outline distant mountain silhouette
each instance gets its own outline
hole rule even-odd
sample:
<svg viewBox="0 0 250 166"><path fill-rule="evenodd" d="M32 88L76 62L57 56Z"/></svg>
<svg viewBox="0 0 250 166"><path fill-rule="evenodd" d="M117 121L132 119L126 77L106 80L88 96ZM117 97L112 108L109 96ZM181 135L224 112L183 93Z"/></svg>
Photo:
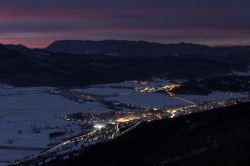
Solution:
<svg viewBox="0 0 250 166"><path fill-rule="evenodd" d="M122 41L109 40L105 41L57 41L46 49L30 49L21 45L0 45L0 83L4 83L21 86L79 86L103 83L118 82L126 80L145 79L152 77L167 77L170 79L194 79L211 78L217 76L221 76L237 70L246 71L250 65L250 47L245 46L229 47L210 47L201 45L185 43L175 44L162 44L139 41ZM72 47L82 48L83 55ZM52 47L58 47L57 51Z"/></svg>
<svg viewBox="0 0 250 166"><path fill-rule="evenodd" d="M64 52L76 54L95 54L97 53L113 55L124 55L128 56L141 55L170 55L187 54L191 54L204 53L212 48L202 45L188 43L170 44L166 44L154 43L142 41L137 41L115 40L93 41L68 40L63 40L59 41L55 41L45 49L54 52Z"/></svg>

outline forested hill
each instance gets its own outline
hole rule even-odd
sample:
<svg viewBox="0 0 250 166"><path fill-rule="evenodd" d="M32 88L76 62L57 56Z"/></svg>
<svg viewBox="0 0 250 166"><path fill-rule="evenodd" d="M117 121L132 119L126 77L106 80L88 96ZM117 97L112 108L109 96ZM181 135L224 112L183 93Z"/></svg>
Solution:
<svg viewBox="0 0 250 166"><path fill-rule="evenodd" d="M250 64L250 51L249 47L228 47L214 48L206 46L185 43L164 45L155 43L120 41L106 41L112 50L120 51L121 56L107 53L108 47L100 46L100 52L84 52L87 54L77 54L67 53L71 50L60 52L49 51L45 49L30 49L21 45L0 45L0 83L3 83L20 86L83 86L93 84L120 82L126 80L136 80L147 79L153 77L166 77L169 79L198 79L220 77L231 73L234 71L248 71Z"/></svg>

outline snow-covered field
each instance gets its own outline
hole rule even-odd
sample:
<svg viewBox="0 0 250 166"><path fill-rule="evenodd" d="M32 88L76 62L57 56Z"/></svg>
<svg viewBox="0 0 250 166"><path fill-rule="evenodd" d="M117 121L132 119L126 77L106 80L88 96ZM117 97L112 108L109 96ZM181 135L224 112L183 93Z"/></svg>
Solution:
<svg viewBox="0 0 250 166"><path fill-rule="evenodd" d="M89 102L79 103L63 96L50 94L49 91L57 89L48 87L28 88L13 87L6 85L0 85L0 146L46 148L50 144L80 133L83 130L80 122L74 122L66 121L62 118L67 114L83 112L96 113L100 113L110 111L100 102ZM126 82L102 85L96 85L83 88L73 89L73 91L101 96L107 101L116 101L123 103L144 107L153 108L160 108L178 106L185 106L194 103L202 103L208 101L224 101L233 98L238 98L247 97L249 93L236 93L214 92L207 96L193 95L178 95L174 97L161 93L134 92L134 89L140 87L161 87L169 83L170 81L154 80L151 82L136 82L130 81ZM38 152L23 150L5 150L0 148L0 165L6 165L5 161L11 161L25 157ZM66 134L56 139L50 139L49 134L54 132L63 132Z"/></svg>
<svg viewBox="0 0 250 166"><path fill-rule="evenodd" d="M53 132L63 132L67 133L62 137L68 137L76 134L81 131L79 124L66 121L62 118L68 113L89 112L96 112L109 111L95 102L81 104L70 100L61 96L52 95L47 92L52 88L43 87L41 88L15 88L10 86L2 85L0 87L0 146L27 147L47 147L48 144L56 142L55 138L51 141L48 135ZM31 153L27 151L16 151L0 150L0 161L7 161L15 159L20 159Z"/></svg>
<svg viewBox="0 0 250 166"><path fill-rule="evenodd" d="M234 71L229 75L243 76L250 76L250 66L248 70L249 71L244 72Z"/></svg>
<svg viewBox="0 0 250 166"><path fill-rule="evenodd" d="M180 106L187 105L187 103L183 101L179 100L167 95L158 93L132 93L128 94L124 94L114 97L107 98L111 100L115 100L124 103L131 104L144 107L155 108L155 107L159 108L163 108L169 106Z"/></svg>
<svg viewBox="0 0 250 166"><path fill-rule="evenodd" d="M247 92L241 93L233 93L220 91L216 91L208 95L180 95L179 97L183 98L187 100L191 101L195 103L200 103L212 101L226 101L230 99L234 99L246 97L248 96L248 94Z"/></svg>
<svg viewBox="0 0 250 166"><path fill-rule="evenodd" d="M16 150L0 150L0 166L5 166L9 164L10 164L11 161L18 159L22 159L23 157L32 155L35 152L33 151L28 151L22 150L24 151Z"/></svg>
<svg viewBox="0 0 250 166"><path fill-rule="evenodd" d="M246 97L248 96L248 93L232 93L228 92L216 91L208 95L177 95L174 97L159 93L136 93L133 89L140 87L140 88L145 87L161 87L166 85L170 83L167 79L166 81L162 80L152 80L152 82L148 82L144 84L141 84L137 82L129 81L120 83L101 85L91 86L87 88L81 90L81 92L97 95L104 95L106 100L111 100L118 101L122 103L132 104L143 107L156 108L154 107L160 108L176 106L183 106L188 105L194 103L201 103L211 101L225 101L231 99Z"/></svg>
<svg viewBox="0 0 250 166"><path fill-rule="evenodd" d="M131 93L132 91L132 89L126 88L120 88L116 87L118 88L103 86L92 86L94 87L90 87L85 89L75 89L75 91L84 93L97 95L104 96L115 96L117 95Z"/></svg>

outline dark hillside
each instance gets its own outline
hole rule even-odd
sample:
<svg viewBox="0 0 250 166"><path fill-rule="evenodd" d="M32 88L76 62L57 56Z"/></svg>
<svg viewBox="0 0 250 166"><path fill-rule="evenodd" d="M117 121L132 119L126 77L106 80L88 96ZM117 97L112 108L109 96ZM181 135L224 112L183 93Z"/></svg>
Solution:
<svg viewBox="0 0 250 166"><path fill-rule="evenodd" d="M73 46L78 44L88 48L101 51L95 52L91 51L84 54L73 54L65 52L51 52L44 49L30 49L21 45L0 45L0 83L3 83L20 86L83 86L93 84L109 83L120 82L126 80L139 80L148 79L152 77L166 77L169 79L185 79L190 80L205 79L224 76L234 71L247 71L250 64L250 51L249 47L225 48L216 48L200 45L183 43L177 44L171 44L165 45L156 43L121 41L105 41L101 42L87 41L64 41L59 43ZM118 50L123 56L119 56L105 52L108 50ZM108 49L110 47L113 49Z"/></svg>
<svg viewBox="0 0 250 166"><path fill-rule="evenodd" d="M98 53L105 54L109 54L119 56L153 56L151 55L159 56L166 55L187 54L201 54L203 55L214 49L210 47L203 45L187 43L171 44L165 44L155 43L143 41L137 41L115 40L93 41L70 40L62 40L60 41L56 41L51 44L46 49L53 52L64 52L76 54L94 54Z"/></svg>

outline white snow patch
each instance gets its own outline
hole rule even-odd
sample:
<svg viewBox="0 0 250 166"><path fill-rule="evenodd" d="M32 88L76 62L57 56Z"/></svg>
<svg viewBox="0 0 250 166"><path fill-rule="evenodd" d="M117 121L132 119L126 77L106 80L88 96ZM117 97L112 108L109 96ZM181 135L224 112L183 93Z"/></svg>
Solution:
<svg viewBox="0 0 250 166"><path fill-rule="evenodd" d="M48 143L56 142L49 139L49 133L61 131L65 131L66 133L65 137L69 137L73 134L78 134L81 130L78 122L65 121L63 118L66 114L84 112L105 112L109 110L101 106L100 103L94 102L79 103L68 99L64 97L50 94L48 92L51 88L44 87L34 88L18 88L6 85L0 85L0 146L34 147L47 147ZM14 157L10 159L20 159L35 152L21 151L12 151L0 150L0 161L6 159L8 154Z"/></svg>
<svg viewBox="0 0 250 166"><path fill-rule="evenodd" d="M208 95L179 95L179 97L183 98L190 101L197 103L201 103L211 101L226 101L230 99L235 99L239 98L248 97L248 93L244 92L246 93L237 93L227 92L219 91L215 91L210 94Z"/></svg>
<svg viewBox="0 0 250 166"><path fill-rule="evenodd" d="M180 100L174 98L165 94L155 93L133 93L129 94L121 95L117 97L111 97L107 99L113 100L120 101L118 102L124 103L131 104L144 107L149 107L153 108L155 107L159 108L163 108L167 106L174 106L187 105L187 103Z"/></svg>

